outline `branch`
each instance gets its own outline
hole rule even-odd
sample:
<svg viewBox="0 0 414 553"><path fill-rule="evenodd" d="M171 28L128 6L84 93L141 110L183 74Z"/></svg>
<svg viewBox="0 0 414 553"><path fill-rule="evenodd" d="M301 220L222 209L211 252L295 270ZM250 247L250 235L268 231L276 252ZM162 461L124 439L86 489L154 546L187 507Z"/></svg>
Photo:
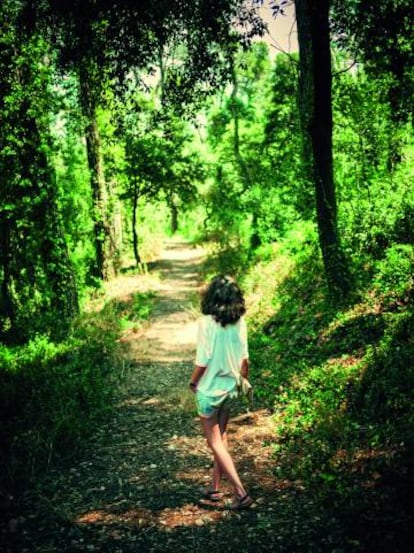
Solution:
<svg viewBox="0 0 414 553"><path fill-rule="evenodd" d="M359 62L355 59L352 63L352 64L345 68L341 70L337 71L333 73L332 72L332 77L335 77L340 74L343 73L347 72Z"/></svg>
<svg viewBox="0 0 414 553"><path fill-rule="evenodd" d="M294 0L283 0L280 2L276 2L273 0L269 0L269 7L272 13L272 16L274 20L278 17L286 15L285 9L294 5ZM270 45L273 48L287 56L293 63L298 64L298 62L290 53L290 52L283 49L273 35L268 31L267 34L272 42ZM252 0L252 8L255 9L263 8L264 0ZM294 19L290 28L288 41L289 45L289 51L291 46L291 38L295 24L295 19Z"/></svg>

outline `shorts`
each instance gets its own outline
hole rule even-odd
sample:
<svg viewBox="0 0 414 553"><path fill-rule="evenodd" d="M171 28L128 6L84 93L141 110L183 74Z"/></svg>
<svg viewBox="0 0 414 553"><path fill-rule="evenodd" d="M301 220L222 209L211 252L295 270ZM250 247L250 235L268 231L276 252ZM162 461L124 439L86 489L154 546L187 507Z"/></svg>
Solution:
<svg viewBox="0 0 414 553"><path fill-rule="evenodd" d="M237 391L232 391L222 395L218 396L208 396L197 390L195 400L196 402L197 412L199 416L205 418L211 418L214 414L218 414L220 410L226 409L227 411L231 408L238 396Z"/></svg>

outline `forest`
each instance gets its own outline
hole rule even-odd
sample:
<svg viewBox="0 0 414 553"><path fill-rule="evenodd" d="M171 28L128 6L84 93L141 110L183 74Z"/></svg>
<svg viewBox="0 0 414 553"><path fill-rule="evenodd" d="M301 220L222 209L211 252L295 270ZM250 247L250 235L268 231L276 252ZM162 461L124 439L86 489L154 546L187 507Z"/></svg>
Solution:
<svg viewBox="0 0 414 553"><path fill-rule="evenodd" d="M207 252L198 276L200 283L219 273L234 275L247 295L252 380L258 406L270 414L275 431L265 442L271 448L274 480L291 483L293 504L302 487L308 500L298 516L299 527L309 529L270 549L261 541L278 531L260 518L248 519L250 538L239 551L359 553L407 553L412 551L414 479L414 248L413 23L409 0L366 2L359 0L139 0L2 0L0 7L0 510L2 521L0 541L5 552L93 550L93 545L76 548L62 529L60 546L29 548L30 530L23 531L25 493L43 483L52 469L77 460L94 432L112 418L126 374L135 369L126 362L124 336L145 326L156 311L156 295L148 289L135 294L132 302L110 300L108 290L123 278L144 279L157 275L157 261L166 241L176 240ZM261 16L264 9L272 19L292 18L298 51L282 52ZM164 543L155 531L143 551L215 551L173 541ZM100 551L133 551L125 541L118 549L108 544ZM42 516L55 520L57 514L43 502ZM71 515L60 515L72 529ZM199 309L194 293L192 310Z"/></svg>

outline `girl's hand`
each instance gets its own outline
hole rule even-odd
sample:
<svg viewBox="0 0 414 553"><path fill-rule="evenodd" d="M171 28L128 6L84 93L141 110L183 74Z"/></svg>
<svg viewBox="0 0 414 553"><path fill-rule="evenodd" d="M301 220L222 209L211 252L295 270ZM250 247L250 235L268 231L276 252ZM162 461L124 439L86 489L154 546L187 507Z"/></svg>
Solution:
<svg viewBox="0 0 414 553"><path fill-rule="evenodd" d="M249 366L249 364L248 359L243 359L242 362L240 371L241 375L245 378L248 378Z"/></svg>
<svg viewBox="0 0 414 553"><path fill-rule="evenodd" d="M196 393L197 389L197 383L192 381L189 384L190 390L194 393Z"/></svg>

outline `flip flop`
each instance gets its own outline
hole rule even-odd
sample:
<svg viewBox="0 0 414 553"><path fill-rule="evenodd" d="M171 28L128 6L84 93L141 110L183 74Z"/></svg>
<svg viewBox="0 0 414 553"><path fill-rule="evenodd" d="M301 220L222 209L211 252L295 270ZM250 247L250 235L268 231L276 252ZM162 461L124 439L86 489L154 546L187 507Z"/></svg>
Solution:
<svg viewBox="0 0 414 553"><path fill-rule="evenodd" d="M201 488L199 491L203 499L206 499L212 501L218 501L222 498L222 493L217 490L212 490L208 488Z"/></svg>
<svg viewBox="0 0 414 553"><path fill-rule="evenodd" d="M253 500L249 494L247 494L240 498L236 498L230 506L230 510L241 510L249 508L253 503Z"/></svg>

